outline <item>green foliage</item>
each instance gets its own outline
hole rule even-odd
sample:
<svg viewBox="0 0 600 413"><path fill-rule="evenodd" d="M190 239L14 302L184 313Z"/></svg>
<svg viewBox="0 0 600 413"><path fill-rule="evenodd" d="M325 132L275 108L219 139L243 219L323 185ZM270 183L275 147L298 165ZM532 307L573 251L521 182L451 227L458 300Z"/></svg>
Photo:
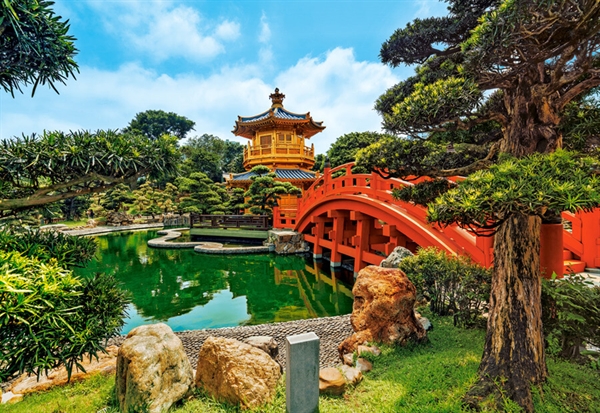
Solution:
<svg viewBox="0 0 600 413"><path fill-rule="evenodd" d="M598 147L600 143L600 90L597 89L585 96L580 100L571 102L565 109L563 116L563 121L560 127L563 137L563 147L566 149L581 152L589 152Z"/></svg>
<svg viewBox="0 0 600 413"><path fill-rule="evenodd" d="M356 156L357 166L370 170L378 170L385 176L404 178L419 176L436 176L443 171L467 166L487 156L489 147L469 144L454 144L454 152L448 152L447 144L438 144L418 139L410 139L394 137L387 137L368 147L359 151Z"/></svg>
<svg viewBox="0 0 600 413"><path fill-rule="evenodd" d="M73 220L76 216L81 218L86 216L86 213L90 206L92 201L89 196L80 196L78 197L70 198L63 201L61 207L61 211L63 215L66 220Z"/></svg>
<svg viewBox="0 0 600 413"><path fill-rule="evenodd" d="M338 137L334 143L331 146L327 153L332 168L349 162L353 162L356 160L356 156L359 150L367 147L377 142L386 137L390 137L389 135L385 135L375 132L352 132ZM369 171L363 167L354 167L354 173L368 173Z"/></svg>
<svg viewBox="0 0 600 413"><path fill-rule="evenodd" d="M35 93L37 86L47 84L58 93L54 83L59 82L65 84L69 76L74 77L74 72L78 71L78 66L73 59L78 52L74 45L75 38L68 34L69 26L68 21L62 21L60 16L55 15L51 7L54 2L43 0L4 0L0 10L0 84L4 90L14 96L14 90L21 91L21 87L33 84L32 97Z"/></svg>
<svg viewBox="0 0 600 413"><path fill-rule="evenodd" d="M562 357L576 359L580 357L580 348L585 342L600 347L600 287L594 286L592 282L585 279L582 275L574 274L561 279L543 280L542 287L542 318L545 337L550 345L549 351Z"/></svg>
<svg viewBox="0 0 600 413"><path fill-rule="evenodd" d="M401 188L394 188L392 191L392 195L395 199L407 202L412 202L418 205L425 206L434 201L438 197L456 186L454 182L444 179L434 179L421 182L414 185Z"/></svg>
<svg viewBox="0 0 600 413"><path fill-rule="evenodd" d="M163 136L155 140L150 140L140 135L126 135L110 131L98 131L94 133L85 131L65 133L58 132L46 132L40 136L35 135L12 139L5 139L0 142L0 211L11 211L31 208L65 199L92 193L103 192L120 183L127 182L135 182L139 177L154 172L173 173L179 160L175 137Z"/></svg>
<svg viewBox="0 0 600 413"><path fill-rule="evenodd" d="M97 248L95 238L76 237L53 231L27 230L14 228L10 229L6 228L0 231L0 251L15 251L21 254L25 257L37 259L44 263L49 263L53 260L58 265L69 268L74 267L82 267L93 258Z"/></svg>
<svg viewBox="0 0 600 413"><path fill-rule="evenodd" d="M120 184L108 190L100 200L100 204L105 210L112 211L118 211L123 210L124 204L133 202L135 198L128 185Z"/></svg>
<svg viewBox="0 0 600 413"><path fill-rule="evenodd" d="M314 171L318 171L322 173L324 169L325 159L326 161L326 156L323 154L316 154L315 157L315 163L313 166L312 170Z"/></svg>
<svg viewBox="0 0 600 413"><path fill-rule="evenodd" d="M451 256L433 247L418 250L416 255L402 259L399 267L415 285L418 295L424 297L429 301L431 310L434 314L443 315L454 314L455 325L466 327L476 325L480 320L481 316L487 309L491 285L491 270L486 269L472 262L467 256Z"/></svg>
<svg viewBox="0 0 600 413"><path fill-rule="evenodd" d="M282 195L289 194L297 194L302 191L289 182L276 181L276 173L270 171L268 167L259 164L250 170L256 175L250 178L252 182L249 188L244 195L248 200L246 206L252 214L261 215L267 215L272 216L273 212L272 210Z"/></svg>
<svg viewBox="0 0 600 413"><path fill-rule="evenodd" d="M176 183L180 191L189 194L186 196L181 196L179 204L179 209L184 212L203 214L221 214L225 212L229 197L225 188L215 183L205 174L201 172L194 172L188 178L182 177L177 178Z"/></svg>
<svg viewBox="0 0 600 413"><path fill-rule="evenodd" d="M213 135L205 134L199 137L191 137L181 149L184 156L184 160L181 166L182 173L185 177L194 172L200 172L204 173L216 182L222 182L222 172L238 173L246 171L243 167L243 146L237 142L227 140L223 140Z"/></svg>
<svg viewBox="0 0 600 413"><path fill-rule="evenodd" d="M135 117L123 131L125 133L140 134L151 140L155 140L165 134L174 136L182 140L190 130L194 130L195 123L185 117L172 112L167 112L160 110L148 110L143 112L137 113Z"/></svg>
<svg viewBox="0 0 600 413"><path fill-rule="evenodd" d="M78 366L84 355L96 356L98 351L102 351L102 341L117 334L123 325L124 310L127 303L125 295L117 287L113 277L99 275L93 279L82 281L69 271L59 267L54 259L45 264L36 258L23 257L19 252L0 252L0 347L0 380L6 380L15 374L25 372L38 375L42 372L64 364L70 376L73 366Z"/></svg>
<svg viewBox="0 0 600 413"><path fill-rule="evenodd" d="M164 190L161 190L155 187L151 183L146 182L137 189L133 191L132 209L129 212L133 214L155 215L163 213L168 213L177 209L176 198L178 193L178 189L173 183L167 183Z"/></svg>
<svg viewBox="0 0 600 413"><path fill-rule="evenodd" d="M429 205L428 220L448 225L455 222L465 226L483 227L487 225L496 226L512 214L536 215L544 217L546 215L559 215L563 211L572 211L589 210L600 205L600 178L597 174L600 167L598 160L588 157L580 156L567 151L560 150L548 155L536 154L520 159L506 157L498 164L485 171L480 171L473 174Z"/></svg>
<svg viewBox="0 0 600 413"><path fill-rule="evenodd" d="M245 192L243 188L234 188L229 191L229 200L227 204L227 209L228 213L238 215L243 213L245 206L245 201L244 194Z"/></svg>

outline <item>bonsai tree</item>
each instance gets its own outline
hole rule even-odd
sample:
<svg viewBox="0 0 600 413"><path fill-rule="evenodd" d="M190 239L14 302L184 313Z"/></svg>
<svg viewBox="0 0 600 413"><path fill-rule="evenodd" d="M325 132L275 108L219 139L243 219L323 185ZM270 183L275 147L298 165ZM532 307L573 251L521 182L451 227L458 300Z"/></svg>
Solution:
<svg viewBox="0 0 600 413"><path fill-rule="evenodd" d="M244 196L245 192L243 188L232 188L229 193L229 201L227 207L228 213L238 215L243 213L245 206L245 200Z"/></svg>
<svg viewBox="0 0 600 413"><path fill-rule="evenodd" d="M252 182L249 188L243 196L249 200L245 207L250 209L251 214L272 216L273 212L272 209L283 194L299 194L301 190L288 182L277 181L275 172L271 172L267 166L259 165L251 169L255 175L250 178Z"/></svg>
<svg viewBox="0 0 600 413"><path fill-rule="evenodd" d="M189 195L180 197L179 208L184 212L188 212L202 214L208 214L223 213L225 209L225 205L228 199L226 190L213 182L207 175L201 172L196 172L191 174L188 178L181 177L176 180L176 184L179 188L179 190Z"/></svg>
<svg viewBox="0 0 600 413"><path fill-rule="evenodd" d="M547 154L560 148L563 140L561 122L567 107L600 84L600 7L597 2L579 1L568 2L495 0L475 1L450 0L447 17L418 19L398 30L383 44L380 54L383 62L395 66L402 64L418 64L415 75L392 87L377 100L376 106L388 131L412 138L381 141L365 151L359 164L376 170L384 176L406 177L410 175L440 177L469 174L490 167L500 152L512 155L513 160L501 167L528 168L537 160L518 164L516 160L536 153ZM479 380L469 392L468 402L476 404L500 388L527 411L533 410L530 386L544 381L547 376L541 318L539 251L540 226L542 222L557 222L563 209L587 208L594 205L595 199L582 200L577 191L582 187L570 181L547 180L565 186L562 198L535 181L522 188L508 182L518 174L507 174L505 186L493 184L485 192L477 190L473 182L470 192L465 189L453 189L430 211L432 220L444 223L454 222L486 228L490 223L495 231L494 268L486 342L479 372ZM461 159L461 151L470 150L470 143L485 149L485 155ZM519 193L527 200L539 198L533 205L517 205ZM462 199L446 210L443 205L453 198ZM567 155L562 154L557 158L543 158L552 163ZM452 162L445 164L444 152ZM481 175L475 175L472 182L482 179ZM514 200L503 207L505 199Z"/></svg>

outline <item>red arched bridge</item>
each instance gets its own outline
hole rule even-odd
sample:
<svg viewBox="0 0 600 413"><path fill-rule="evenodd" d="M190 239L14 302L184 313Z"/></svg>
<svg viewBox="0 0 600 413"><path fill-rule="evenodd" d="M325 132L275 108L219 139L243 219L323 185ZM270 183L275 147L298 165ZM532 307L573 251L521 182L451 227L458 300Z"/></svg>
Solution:
<svg viewBox="0 0 600 413"><path fill-rule="evenodd" d="M385 179L375 173L367 174L352 174L352 163L331 169L327 168L297 202L296 208L276 208L274 212L274 227L293 229L304 234L305 240L312 244L314 257L328 257L332 267L340 266L345 261L352 259L355 273L367 265L378 265L396 246L403 246L413 251L419 246L423 247L434 246L449 253L467 255L474 261L485 266L493 265L493 238L480 236L454 225L445 227L426 223L426 208L409 203L395 200L391 194L392 189L414 184L400 179ZM587 213L563 213L563 219L571 225L553 224L542 226L541 243L541 261L549 275L554 271L560 274L570 271L581 271L586 267L600 267L600 211Z"/></svg>

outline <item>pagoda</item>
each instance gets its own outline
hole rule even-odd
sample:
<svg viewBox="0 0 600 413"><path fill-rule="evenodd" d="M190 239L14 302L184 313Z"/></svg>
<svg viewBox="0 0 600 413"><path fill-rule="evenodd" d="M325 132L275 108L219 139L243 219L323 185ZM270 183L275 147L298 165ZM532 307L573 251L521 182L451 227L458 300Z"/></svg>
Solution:
<svg viewBox="0 0 600 413"><path fill-rule="evenodd" d="M247 189L252 182L250 178L255 174L249 171L255 166L262 165L269 167L276 175L278 180L290 182L303 190L308 188L315 180L315 172L310 170L314 165L314 143L309 147L305 146L308 139L325 129L321 122L314 121L308 112L304 114L293 113L283 107L284 96L277 87L274 93L270 94L272 104L269 109L259 114L248 117L238 117L232 134L249 139L243 154L243 165L247 172L236 174L230 174L227 184L232 187L240 187Z"/></svg>

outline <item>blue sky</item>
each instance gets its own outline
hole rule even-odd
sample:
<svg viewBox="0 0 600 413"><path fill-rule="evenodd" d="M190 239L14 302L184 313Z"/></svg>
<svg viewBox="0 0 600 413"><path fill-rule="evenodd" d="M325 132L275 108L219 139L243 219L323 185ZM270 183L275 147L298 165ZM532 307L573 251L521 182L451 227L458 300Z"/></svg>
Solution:
<svg viewBox="0 0 600 413"><path fill-rule="evenodd" d="M0 92L0 137L4 138L46 130L113 129L124 127L139 111L158 109L175 112L197 122L192 135L213 134L225 139L244 141L230 134L237 116L249 116L266 110L270 105L268 96L276 86L287 96L283 106L294 112L310 112L315 120L324 122L328 129L311 139L319 153L324 153L339 135L355 131L380 130L381 119L373 109L374 101L388 88L412 73L412 69L404 67L393 69L381 64L378 57L381 44L397 29L415 18L446 14L446 5L435 0L359 1L251 1L193 0L184 1L126 0L56 0L55 12L69 20L79 53L76 58L81 70L76 80L70 79L66 85L57 85L60 96L48 89L38 89L33 99L29 89L13 98L5 92Z"/></svg>

